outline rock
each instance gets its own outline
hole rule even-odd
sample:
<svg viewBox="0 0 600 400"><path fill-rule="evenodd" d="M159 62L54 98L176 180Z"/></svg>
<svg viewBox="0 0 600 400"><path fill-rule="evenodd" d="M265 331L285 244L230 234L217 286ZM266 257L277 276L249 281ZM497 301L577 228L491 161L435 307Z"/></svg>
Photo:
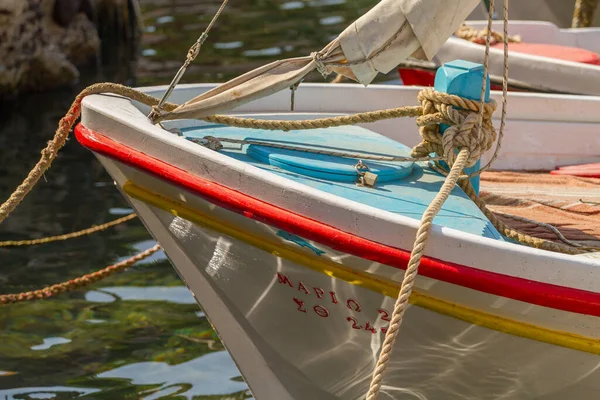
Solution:
<svg viewBox="0 0 600 400"><path fill-rule="evenodd" d="M54 22L64 28L66 28L79 13L83 13L92 22L95 18L95 7L92 0L55 0L54 8L52 13Z"/></svg>
<svg viewBox="0 0 600 400"><path fill-rule="evenodd" d="M95 60L100 48L100 40L95 26L83 12L78 12L71 20L66 28L62 28L56 24L49 23L47 30L53 43L65 56L72 63L77 66L81 66L86 65Z"/></svg>
<svg viewBox="0 0 600 400"><path fill-rule="evenodd" d="M67 27L71 21L78 13L81 7L81 0L55 0L55 4L53 10L53 19L56 23L62 27Z"/></svg>
<svg viewBox="0 0 600 400"><path fill-rule="evenodd" d="M79 78L77 67L89 62L95 58L100 46L100 42L96 29L86 14L93 11L90 7L89 0L0 0L0 94L14 93L23 91L42 90L50 89L71 84Z"/></svg>

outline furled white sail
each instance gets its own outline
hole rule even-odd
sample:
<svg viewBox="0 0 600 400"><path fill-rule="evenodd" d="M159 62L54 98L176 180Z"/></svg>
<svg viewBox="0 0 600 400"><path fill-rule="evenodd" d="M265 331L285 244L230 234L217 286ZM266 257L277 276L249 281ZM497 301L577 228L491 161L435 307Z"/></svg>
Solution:
<svg viewBox="0 0 600 400"><path fill-rule="evenodd" d="M403 60L413 55L431 59L445 42L474 9L480 0L383 0L372 9L353 23L323 49L308 56L277 61L251 71L219 86L189 101L170 112L161 114L158 120L189 118L198 118L228 111L240 105L287 88L296 83L313 70L318 70L325 75L332 72L340 73L365 85L369 84L378 73L386 73L393 69Z"/></svg>

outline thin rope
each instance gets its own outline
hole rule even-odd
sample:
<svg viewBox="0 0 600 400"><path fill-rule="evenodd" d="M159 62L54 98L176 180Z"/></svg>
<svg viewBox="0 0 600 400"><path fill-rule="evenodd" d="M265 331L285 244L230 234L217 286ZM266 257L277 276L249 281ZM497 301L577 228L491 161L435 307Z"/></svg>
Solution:
<svg viewBox="0 0 600 400"><path fill-rule="evenodd" d="M555 252L573 255L585 253L596 250L593 248L585 248L573 247L558 243L552 241L534 237L514 229L503 222L488 208L486 204L476 193L469 179L464 178L459 181L459 185L484 214L497 230L504 236L517 241L527 246L550 251Z"/></svg>
<svg viewBox="0 0 600 400"><path fill-rule="evenodd" d="M505 213L497 211L493 211L494 214L500 216L518 221L527 223L541 227L550 230L558 239L566 244L571 246L588 250L596 251L600 250L600 248L586 246L586 245L568 239L561 233L559 229L552 225L547 223L540 222L524 217Z"/></svg>
<svg viewBox="0 0 600 400"><path fill-rule="evenodd" d="M496 229L505 237L515 240L524 245L549 251L573 255L581 254L598 251L600 248L587 246L576 243L569 240L564 237L557 228L552 225L535 221L522 217L490 210L487 206L486 202L477 195L467 175L462 175L458 184L484 214ZM513 219L527 222L541 226L549 229L555 233L557 237L568 245L564 245L552 241L532 236L508 226L497 217L497 214ZM442 175L447 175L449 171L436 163L436 165L430 165L431 168Z"/></svg>
<svg viewBox="0 0 600 400"><path fill-rule="evenodd" d="M131 214L100 225L94 226L89 228L66 234L59 235L36 239L14 241L16 240L0 241L0 247L17 247L44 244L60 241L63 241L92 234L98 232L103 231L109 228L129 221L137 217L136 213L131 213Z"/></svg>
<svg viewBox="0 0 600 400"><path fill-rule="evenodd" d="M89 274L84 275L75 279L52 285L41 289L15 294L4 294L0 295L0 304L5 305L28 301L32 301L50 298L62 293L75 290L90 285L115 273L127 269L140 261L149 257L162 248L157 244L149 249L116 264L107 267Z"/></svg>
<svg viewBox="0 0 600 400"><path fill-rule="evenodd" d="M489 162L483 167L468 176L471 177L478 175L490 168L497 158L501 149L504 133L506 123L507 105L508 75L508 45L509 41L508 30L508 4L509 0L504 0L503 5L503 40L504 44L503 49L503 65L502 88L502 103L501 120L496 147ZM489 45L486 45L486 63L483 68L487 68L487 63L489 60ZM492 8L494 4L494 0L490 0L490 7ZM491 26L491 18L488 21L488 26Z"/></svg>

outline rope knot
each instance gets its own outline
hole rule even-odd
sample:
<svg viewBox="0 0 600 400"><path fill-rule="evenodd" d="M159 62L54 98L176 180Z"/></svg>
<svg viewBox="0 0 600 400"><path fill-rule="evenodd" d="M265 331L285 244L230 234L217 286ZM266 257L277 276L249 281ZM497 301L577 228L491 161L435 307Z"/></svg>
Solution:
<svg viewBox="0 0 600 400"><path fill-rule="evenodd" d="M444 93L438 92L432 89L424 89L418 94L418 99L421 104L423 115L417 118L417 125L420 126L419 132L423 141L413 148L411 156L416 157L425 157L432 153L436 153L444 158L451 167L456 160L457 150L465 148L469 149L468 167L473 166L482 155L491 148L496 139L497 135L492 122L492 115L497 106L493 100L483 105L481 123L478 123L481 111L479 102ZM450 125L442 136L439 125L442 123Z"/></svg>
<svg viewBox="0 0 600 400"><path fill-rule="evenodd" d="M324 78L328 76L331 72L323 60L324 55L322 53L318 52L312 52L310 55L313 59L316 65L316 68L318 71Z"/></svg>
<svg viewBox="0 0 600 400"><path fill-rule="evenodd" d="M197 40L190 48L187 55L186 60L187 63L190 63L196 59L199 54L201 47L207 38L208 36L206 32L203 32Z"/></svg>

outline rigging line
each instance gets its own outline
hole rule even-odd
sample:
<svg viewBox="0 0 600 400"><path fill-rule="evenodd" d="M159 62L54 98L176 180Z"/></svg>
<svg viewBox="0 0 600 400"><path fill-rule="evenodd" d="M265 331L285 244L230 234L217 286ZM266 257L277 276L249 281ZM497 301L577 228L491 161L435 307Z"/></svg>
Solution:
<svg viewBox="0 0 600 400"><path fill-rule="evenodd" d="M207 38L210 30L223 11L229 0L223 0L221 5L209 23L206 29L202 33L194 44L190 47L185 61L174 77L166 91L156 107L153 108L151 113L147 116L152 120L152 116L159 114L174 89L180 81L191 63L196 59L200 51L202 45Z"/></svg>

